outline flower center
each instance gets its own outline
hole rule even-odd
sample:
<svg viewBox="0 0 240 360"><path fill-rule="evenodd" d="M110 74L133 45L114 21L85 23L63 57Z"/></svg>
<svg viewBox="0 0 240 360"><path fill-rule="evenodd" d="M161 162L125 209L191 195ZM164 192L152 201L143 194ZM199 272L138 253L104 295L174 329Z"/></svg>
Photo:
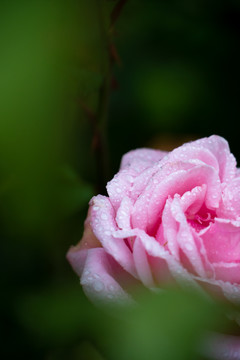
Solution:
<svg viewBox="0 0 240 360"><path fill-rule="evenodd" d="M198 232L207 227L211 224L210 223L214 222L214 214L210 213L211 212L207 212L204 214L192 214L186 215L188 223Z"/></svg>

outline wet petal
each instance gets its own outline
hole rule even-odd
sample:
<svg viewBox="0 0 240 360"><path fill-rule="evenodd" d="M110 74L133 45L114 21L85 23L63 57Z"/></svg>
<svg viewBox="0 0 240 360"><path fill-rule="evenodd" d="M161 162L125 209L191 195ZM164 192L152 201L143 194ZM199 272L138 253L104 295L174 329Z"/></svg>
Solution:
<svg viewBox="0 0 240 360"><path fill-rule="evenodd" d="M191 228L188 223L185 215L181 207L179 198L175 197L171 204L171 212L174 219L179 224L179 228L177 234L177 241L181 249L186 256L188 260L192 265L197 274L204 277L206 276L206 274L200 254L195 242L195 240L192 234Z"/></svg>
<svg viewBox="0 0 240 360"><path fill-rule="evenodd" d="M222 280L228 282L240 284L240 263L233 263L235 262L229 263L220 262L218 263L214 263L212 264L215 270L215 275L217 280Z"/></svg>
<svg viewBox="0 0 240 360"><path fill-rule="evenodd" d="M207 254L209 261L213 263L222 262L240 262L240 226L236 223L215 218L215 223L211 224L209 228L205 233L201 235Z"/></svg>
<svg viewBox="0 0 240 360"><path fill-rule="evenodd" d="M122 158L120 169L128 168L129 169L131 167L138 172L139 172L140 168L142 170L159 161L168 153L164 151L163 151L145 148L143 148L139 149L133 150L125 154ZM139 169L139 165L140 163L140 167Z"/></svg>
<svg viewBox="0 0 240 360"><path fill-rule="evenodd" d="M103 247L99 241L94 234L90 223L91 213L91 208L90 206L88 213L87 219L85 220L83 237L82 238L80 242L75 246L70 247L70 248L67 254L67 259L76 273L80 276L81 276L82 272L85 262L87 254L87 250L91 248Z"/></svg>
<svg viewBox="0 0 240 360"><path fill-rule="evenodd" d="M93 301L101 302L106 303L112 302L117 303L125 303L131 301L130 297L123 289L118 282L114 277L114 271L113 266L110 255L107 254L103 248L96 248L88 250L84 268L81 278L81 284L87 296Z"/></svg>
<svg viewBox="0 0 240 360"><path fill-rule="evenodd" d="M240 360L240 337L238 336L226 335L215 333L208 333L207 337L203 343L202 349L202 353L208 358L219 360Z"/></svg>
<svg viewBox="0 0 240 360"><path fill-rule="evenodd" d="M201 292L202 290L194 279L192 275L184 268L182 264L178 261L162 246L152 237L146 234L143 230L139 229L131 229L129 230L118 230L113 233L114 237L119 238L138 237L148 255L161 259L165 260L167 264L170 273L175 280L179 283L184 286L188 286Z"/></svg>
<svg viewBox="0 0 240 360"><path fill-rule="evenodd" d="M152 191L146 189L137 200L133 208L132 221L134 227L139 227L142 229L146 229L150 233L154 232L154 229L161 219L162 211L168 196L172 197L176 194L182 195L197 186L206 185L206 195L205 200L206 206L210 209L215 209L218 207L221 196L221 189L218 176L215 170L211 167L207 165L201 165L188 169L190 170L180 170L173 173L163 179L154 189L154 196Z"/></svg>
<svg viewBox="0 0 240 360"><path fill-rule="evenodd" d="M181 206L184 212L186 212L190 215L196 214L199 211L203 204L205 199L207 187L205 183L201 186L197 186L195 187L190 191L185 192L182 196L180 200Z"/></svg>
<svg viewBox="0 0 240 360"><path fill-rule="evenodd" d="M131 228L131 216L132 206L133 208L132 200L128 197L124 197L119 207L117 212L116 219L117 224L120 229L127 229Z"/></svg>
<svg viewBox="0 0 240 360"><path fill-rule="evenodd" d="M219 208L217 211L217 215L224 218L235 219L240 218L240 178L238 177L237 177L224 187L222 196L222 200L220 204Z"/></svg>
<svg viewBox="0 0 240 360"><path fill-rule="evenodd" d="M209 149L217 159L219 166L219 176L221 181L223 182L227 182L234 178L236 173L236 161L235 157L231 154L228 143L225 139L219 136L213 135L207 138L200 139L194 142L196 146L201 146L201 147Z"/></svg>
<svg viewBox="0 0 240 360"><path fill-rule="evenodd" d="M130 196L132 184L136 175L133 171L122 170L116 174L112 180L108 182L106 187L111 203L115 210L117 210L122 200L125 196Z"/></svg>
<svg viewBox="0 0 240 360"><path fill-rule="evenodd" d="M185 167L189 168L188 165L180 162L172 164L167 164L162 167L161 162L157 166L150 169L148 169L152 171L150 178L149 175L144 173L142 179L141 184L142 188L140 192L134 205L132 216L132 221L133 227L135 227L147 230L149 232L147 228L149 224L149 220L152 216L152 214L149 215L149 206L151 201L153 209L152 210L158 215L162 210L165 202L170 192L171 188L174 195L175 191L171 186L167 186L167 191L164 193L159 189L161 186L171 181L172 177L177 177L185 172ZM134 184L132 192L134 192L136 187L136 183L138 184L139 179L137 178ZM151 233L155 231L150 230Z"/></svg>
<svg viewBox="0 0 240 360"><path fill-rule="evenodd" d="M200 146L195 142L191 142L183 145L169 153L168 158L163 159L162 163L169 162L174 162L178 161L187 162L198 164L202 163L210 166L214 168L217 172L218 174L219 170L219 165L217 160L214 154L208 149L204 147Z"/></svg>
<svg viewBox="0 0 240 360"><path fill-rule="evenodd" d="M108 197L103 196L99 195L92 199L91 203L92 209L91 225L94 233L97 238L100 242L106 251L108 253L127 271L133 275L137 274L136 273L135 268L131 251L122 239L115 239L112 234L117 229L117 225L115 221L115 212Z"/></svg>
<svg viewBox="0 0 240 360"><path fill-rule="evenodd" d="M139 279L140 279L145 286L150 288L155 286L152 275L147 256L145 249L142 244L142 243L139 238L136 238L134 242L133 251L133 256L135 264Z"/></svg>
<svg viewBox="0 0 240 360"><path fill-rule="evenodd" d="M226 281L207 278L198 277L194 277L195 281L196 279L202 287L207 289L207 291L211 293L216 294L217 294L218 299L220 297L220 293L217 292L220 291L226 299L235 304L240 305L240 285L231 283Z"/></svg>
<svg viewBox="0 0 240 360"><path fill-rule="evenodd" d="M172 199L167 200L167 201L163 211L162 218L162 227L164 242L172 255L179 261L180 260L179 255L179 245L177 241L177 236L179 228L179 225L172 215L171 207Z"/></svg>

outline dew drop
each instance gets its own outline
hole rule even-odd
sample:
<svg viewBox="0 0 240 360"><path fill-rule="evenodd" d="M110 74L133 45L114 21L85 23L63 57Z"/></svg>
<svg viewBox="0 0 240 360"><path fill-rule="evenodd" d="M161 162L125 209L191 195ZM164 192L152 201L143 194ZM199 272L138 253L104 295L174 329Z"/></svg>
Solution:
<svg viewBox="0 0 240 360"><path fill-rule="evenodd" d="M106 214L102 213L104 214L101 214L101 219L103 220L107 220L107 218L108 218Z"/></svg>
<svg viewBox="0 0 240 360"><path fill-rule="evenodd" d="M99 280L95 280L93 283L93 287L95 291L99 292L103 290L104 288L104 284Z"/></svg>
<svg viewBox="0 0 240 360"><path fill-rule="evenodd" d="M185 246L186 250L190 251L194 249L193 248L192 244L188 243L186 243Z"/></svg>
<svg viewBox="0 0 240 360"><path fill-rule="evenodd" d="M116 289L117 288L113 285L111 285L108 287L109 291L114 292Z"/></svg>
<svg viewBox="0 0 240 360"><path fill-rule="evenodd" d="M133 182L134 179L133 178L131 175L128 175L127 178L129 181L129 182Z"/></svg>

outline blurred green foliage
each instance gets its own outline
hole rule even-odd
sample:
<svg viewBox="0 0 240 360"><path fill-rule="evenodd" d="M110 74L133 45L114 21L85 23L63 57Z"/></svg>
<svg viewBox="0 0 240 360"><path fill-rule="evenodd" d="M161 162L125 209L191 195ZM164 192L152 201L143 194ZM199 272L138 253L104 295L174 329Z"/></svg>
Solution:
<svg viewBox="0 0 240 360"><path fill-rule="evenodd" d="M78 359L87 359L87 352L95 352L93 358L101 358L123 360L127 358L143 360L148 359L175 359L202 359L201 350L201 343L205 336L207 331L220 331L226 329L228 322L223 310L228 308L209 301L199 295L189 291L170 289L159 294L139 293L136 298L138 304L125 308L114 308L98 309L89 303L81 294L79 288L67 286L63 288L49 289L33 294L28 294L15 300L15 315L21 322L25 330L29 335L34 346L40 351L53 348L63 350L58 355L61 359L74 358L73 354L76 348L80 350Z"/></svg>
<svg viewBox="0 0 240 360"><path fill-rule="evenodd" d="M128 0L120 13L116 11L118 0L23 0L18 1L2 1L0 6L0 187L2 296L1 301L3 331L1 349L7 358L20 356L29 359L156 359L196 359L195 346L206 329L234 329L233 325L225 324L221 306L210 304L196 295L172 290L162 294L139 299L140 305L134 309L103 311L90 304L83 294L76 277L65 260L66 250L80 239L89 199L96 193L118 168L121 155L129 149L148 145L158 136L180 140L187 135L206 136L215 133L225 136L238 159L239 137L236 129L239 116L238 86L239 82L239 53L238 49L240 10L239 1L226 1ZM107 174L107 149L110 159L110 167ZM108 145L104 143L108 133Z"/></svg>

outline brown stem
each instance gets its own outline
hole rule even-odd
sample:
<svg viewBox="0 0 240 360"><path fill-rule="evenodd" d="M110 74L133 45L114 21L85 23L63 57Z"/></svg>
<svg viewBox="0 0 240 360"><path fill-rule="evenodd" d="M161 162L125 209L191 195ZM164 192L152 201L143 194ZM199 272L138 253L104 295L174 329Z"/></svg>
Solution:
<svg viewBox="0 0 240 360"><path fill-rule="evenodd" d="M106 188L106 183L108 179L109 174L108 157L108 152L106 134L106 129L108 114L110 91L111 82L112 62L109 49L110 45L110 41L109 34L104 24L104 16L102 6L100 0L95 0L98 8L99 26L101 34L103 47L107 50L106 59L106 63L104 73L105 73L104 77L103 82L99 90L98 108L96 114L94 124L93 145L93 149L95 153L96 164L97 178L97 192L104 193Z"/></svg>
<svg viewBox="0 0 240 360"><path fill-rule="evenodd" d="M119 16L121 12L123 7L127 1L128 0L119 0L115 6L111 14L111 23L110 28L112 28Z"/></svg>
<svg viewBox="0 0 240 360"><path fill-rule="evenodd" d="M103 46L106 46L108 53L107 65L104 80L99 92L99 104L96 117L91 119L94 127L93 146L95 153L97 176L97 191L101 193L105 193L106 183L109 177L109 155L106 137L106 128L108 115L111 86L112 71L113 61L121 65L121 62L116 49L110 38L111 34L106 29L104 25L102 9L100 2L97 0L100 30L102 35ZM112 29L121 12L121 11L127 0L119 0L111 13L111 22L110 29Z"/></svg>

